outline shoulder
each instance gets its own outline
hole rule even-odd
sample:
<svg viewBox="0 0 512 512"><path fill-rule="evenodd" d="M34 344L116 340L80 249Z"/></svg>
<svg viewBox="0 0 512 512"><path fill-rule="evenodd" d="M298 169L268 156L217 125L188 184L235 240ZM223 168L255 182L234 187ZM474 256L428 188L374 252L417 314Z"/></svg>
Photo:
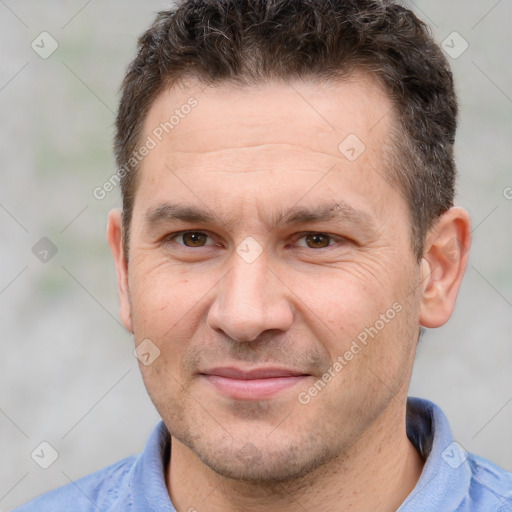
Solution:
<svg viewBox="0 0 512 512"><path fill-rule="evenodd" d="M512 473L479 456L470 453L467 461L471 472L471 477L470 484L464 504L466 508L462 507L461 510L482 511L510 512L512 509Z"/></svg>
<svg viewBox="0 0 512 512"><path fill-rule="evenodd" d="M12 512L66 512L70 511L77 512L96 512L100 510L105 511L114 504L130 484L130 473L139 456L134 455L105 468L55 490L51 491L16 509Z"/></svg>

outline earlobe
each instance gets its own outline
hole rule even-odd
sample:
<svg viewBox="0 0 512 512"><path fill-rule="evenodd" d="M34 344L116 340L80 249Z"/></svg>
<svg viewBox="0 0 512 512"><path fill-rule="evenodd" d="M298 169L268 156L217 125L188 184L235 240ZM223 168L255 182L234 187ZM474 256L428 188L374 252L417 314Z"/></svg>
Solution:
<svg viewBox="0 0 512 512"><path fill-rule="evenodd" d="M118 285L118 291L120 303L120 315L122 323L129 332L133 333L133 328L131 314L131 308L129 292L127 260L125 256L123 241L122 220L122 212L117 209L110 211L108 218L107 233L107 239L113 256L116 269Z"/></svg>
<svg viewBox="0 0 512 512"><path fill-rule="evenodd" d="M469 215L463 208L454 207L450 209L441 216L436 224L430 231L427 237L424 255L421 266L421 287L422 291L419 323L424 327L439 327L447 321L453 312L458 292L466 269L471 241L471 227Z"/></svg>

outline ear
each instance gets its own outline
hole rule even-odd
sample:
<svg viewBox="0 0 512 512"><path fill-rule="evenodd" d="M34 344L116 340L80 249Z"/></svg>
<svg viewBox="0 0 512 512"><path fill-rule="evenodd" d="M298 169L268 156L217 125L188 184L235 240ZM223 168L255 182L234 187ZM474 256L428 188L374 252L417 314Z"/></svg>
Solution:
<svg viewBox="0 0 512 512"><path fill-rule="evenodd" d="M422 326L432 328L439 327L446 323L452 314L454 309L457 296L467 264L471 242L471 224L468 212L462 208L454 207L443 214L427 236L421 270L422 274L422 292L419 321Z"/></svg>
<svg viewBox="0 0 512 512"><path fill-rule="evenodd" d="M129 295L128 276L128 264L125 255L123 242L122 221L122 212L117 209L110 211L108 218L107 239L113 256L117 274L118 286L118 291L120 303L120 315L122 323L129 332L133 333L133 328L131 314L131 308Z"/></svg>

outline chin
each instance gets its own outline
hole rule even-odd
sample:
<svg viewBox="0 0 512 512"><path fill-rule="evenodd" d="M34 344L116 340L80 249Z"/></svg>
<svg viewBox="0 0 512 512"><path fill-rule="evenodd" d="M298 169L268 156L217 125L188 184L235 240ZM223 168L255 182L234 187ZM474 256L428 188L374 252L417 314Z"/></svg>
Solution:
<svg viewBox="0 0 512 512"><path fill-rule="evenodd" d="M299 480L321 467L334 458L334 454L329 453L327 447L310 445L302 440L294 445L290 445L288 440L280 446L273 445L269 446L269 442L241 443L237 446L231 438L222 443L205 444L203 440L189 447L206 466L219 475L237 481L264 485L279 484ZM215 444L214 450L210 448Z"/></svg>

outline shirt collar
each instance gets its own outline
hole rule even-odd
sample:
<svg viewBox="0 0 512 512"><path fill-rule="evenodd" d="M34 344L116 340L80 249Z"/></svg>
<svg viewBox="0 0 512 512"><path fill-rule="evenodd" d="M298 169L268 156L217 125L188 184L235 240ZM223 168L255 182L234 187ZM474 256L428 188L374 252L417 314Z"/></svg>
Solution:
<svg viewBox="0 0 512 512"><path fill-rule="evenodd" d="M397 512L436 512L440 510L456 510L466 495L471 481L471 470L467 460L468 454L454 439L447 419L439 407L427 400L411 397L407 400L407 434L411 442L426 461L421 476L415 487Z"/></svg>
<svg viewBox="0 0 512 512"><path fill-rule="evenodd" d="M123 495L109 508L107 512L125 512L129 510L151 512L177 512L170 500L165 481L166 469L170 452L170 435L164 423L160 422L154 429L148 439L144 450L140 455L131 469L128 478L128 484Z"/></svg>

